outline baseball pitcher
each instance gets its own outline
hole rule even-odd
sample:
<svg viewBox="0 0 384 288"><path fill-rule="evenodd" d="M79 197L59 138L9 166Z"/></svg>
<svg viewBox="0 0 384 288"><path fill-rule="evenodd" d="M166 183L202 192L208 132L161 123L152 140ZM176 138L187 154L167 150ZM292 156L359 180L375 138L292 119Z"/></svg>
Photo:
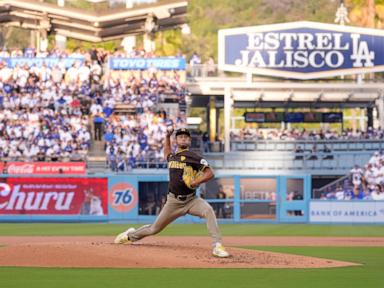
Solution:
<svg viewBox="0 0 384 288"><path fill-rule="evenodd" d="M210 205L204 200L196 196L196 188L201 184L208 181L214 177L213 171L209 166L207 161L197 154L189 150L191 139L190 133L187 129L183 128L176 131L177 152L173 154L171 148L170 138L173 133L173 128L169 128L165 140L164 155L168 162L169 174L170 179L169 184L169 190L166 203L155 221L152 225L145 225L137 229L131 228L119 234L115 239L115 244L128 244L139 240L145 237L159 233L169 224L179 217L189 214L206 219L208 231L213 239L213 255L217 257L229 257L229 254L221 243L221 236L214 211Z"/></svg>

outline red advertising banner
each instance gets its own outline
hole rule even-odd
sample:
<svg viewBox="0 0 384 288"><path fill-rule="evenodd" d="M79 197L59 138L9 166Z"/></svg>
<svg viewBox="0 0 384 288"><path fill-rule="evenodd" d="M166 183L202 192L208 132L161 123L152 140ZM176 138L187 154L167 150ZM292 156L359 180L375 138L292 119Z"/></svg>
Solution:
<svg viewBox="0 0 384 288"><path fill-rule="evenodd" d="M82 174L86 174L86 162L9 162L6 166L7 173L15 175L16 174L20 175L25 174Z"/></svg>
<svg viewBox="0 0 384 288"><path fill-rule="evenodd" d="M107 215L108 203L108 182L107 178L0 178L0 215L13 215L17 214L26 215L89 215L98 216Z"/></svg>
<svg viewBox="0 0 384 288"><path fill-rule="evenodd" d="M4 170L4 163L2 162L0 162L0 174L3 174Z"/></svg>

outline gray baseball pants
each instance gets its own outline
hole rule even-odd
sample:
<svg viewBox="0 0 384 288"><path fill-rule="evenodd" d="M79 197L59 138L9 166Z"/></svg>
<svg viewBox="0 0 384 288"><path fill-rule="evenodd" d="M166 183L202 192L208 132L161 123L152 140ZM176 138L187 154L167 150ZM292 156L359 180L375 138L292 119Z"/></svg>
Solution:
<svg viewBox="0 0 384 288"><path fill-rule="evenodd" d="M166 203L155 221L152 225L145 225L139 228L134 232L129 234L129 239L134 242L151 235L154 235L160 232L169 224L178 218L187 214L196 216L206 219L207 226L209 233L213 239L213 243L221 242L221 234L217 223L216 216L211 206L206 201L201 198L194 196L184 201L176 199L172 194L168 194Z"/></svg>

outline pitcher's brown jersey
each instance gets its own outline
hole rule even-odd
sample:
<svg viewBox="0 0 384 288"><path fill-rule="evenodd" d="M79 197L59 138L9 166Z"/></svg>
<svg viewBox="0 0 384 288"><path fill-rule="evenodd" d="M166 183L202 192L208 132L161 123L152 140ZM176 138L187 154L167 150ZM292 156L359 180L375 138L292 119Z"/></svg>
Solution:
<svg viewBox="0 0 384 288"><path fill-rule="evenodd" d="M182 150L175 153L169 154L167 158L170 178L169 185L169 192L170 192L176 195L187 195L193 193L196 189L191 189L186 186L183 180L183 174L185 166L190 166L196 171L201 171L205 169L205 167L210 167L206 160L196 153L188 150Z"/></svg>

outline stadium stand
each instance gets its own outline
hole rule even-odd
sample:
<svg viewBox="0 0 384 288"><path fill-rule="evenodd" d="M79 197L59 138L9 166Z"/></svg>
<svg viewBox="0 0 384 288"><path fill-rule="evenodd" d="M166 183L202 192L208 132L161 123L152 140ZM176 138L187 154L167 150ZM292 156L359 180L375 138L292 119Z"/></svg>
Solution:
<svg viewBox="0 0 384 288"><path fill-rule="evenodd" d="M166 162L163 156L163 140L165 136L167 126L175 124L181 126L185 125L185 117L172 117L168 118L164 117L164 113L156 113L151 111L146 107L144 113L135 115L114 115L108 118L106 125L105 141L107 142L106 147L106 151L109 167L114 171L125 171L134 168L166 168Z"/></svg>
<svg viewBox="0 0 384 288"><path fill-rule="evenodd" d="M342 132L338 132L334 130L321 130L317 131L313 130L310 131L305 129L291 129L293 130L284 129L280 130L276 129L251 129L245 128L231 131L231 140L235 141L252 140L283 140L287 141L298 140L353 140L376 139L384 139L384 131L380 129L374 129L370 127L366 131L362 131L358 130L354 131L350 129L343 130Z"/></svg>
<svg viewBox="0 0 384 288"><path fill-rule="evenodd" d="M1 136L0 134L1 151L3 159L13 161L19 160L30 161L51 161L71 160L76 161L85 160L90 144L90 134L88 130L89 117L81 104L84 99L91 97L90 91L86 88L90 74L90 64L77 62L68 69L60 65L50 68L44 64L40 67L34 65L30 67L27 65L10 68L4 61L0 66L0 118Z"/></svg>
<svg viewBox="0 0 384 288"><path fill-rule="evenodd" d="M374 154L364 166L355 165L347 175L319 189L314 189L313 194L313 199L330 200L384 200L384 193L383 189L384 183L384 155L380 152L375 152Z"/></svg>
<svg viewBox="0 0 384 288"><path fill-rule="evenodd" d="M185 78L176 71L158 71L152 66L146 71L132 71L125 73L118 71L108 71L104 66L108 56L121 57L137 57L150 58L156 55L136 49L129 55L117 50L112 53L108 53L101 49L94 48L87 52L79 50L72 52L55 49L45 53L36 53L34 49L27 48L23 51L2 49L0 58L15 57L66 57L79 59L67 67L63 60L49 68L44 61L40 68L36 65L16 65L11 69L4 60L0 67L0 103L1 107L0 114L2 133L0 137L1 154L6 161L74 161L85 160L93 142L106 140L105 150L108 164L112 170L125 170L130 167L164 167L162 156L162 141L166 125L186 125L185 106L185 98L186 90L183 82ZM168 102L177 103L181 112L168 116L164 109L159 109L159 104Z"/></svg>
<svg viewBox="0 0 384 288"><path fill-rule="evenodd" d="M134 57L151 58L157 56L135 48L130 54L119 50L110 53L96 47L86 52L78 49L72 52L55 49L42 54L28 48L23 51L3 49L0 53L0 58L15 57L66 57L80 59L66 68L64 61L50 67L43 63L42 67L23 65L17 65L13 68L8 67L4 61L0 67L0 106L1 128L7 127L0 136L1 154L6 161L86 161L92 146L105 152L100 155L106 158L106 166L115 171L126 171L136 168L165 168L165 162L162 155L162 141L167 125L186 126L186 75L178 71L158 71L154 66L146 70L114 71L107 69L106 65L108 57ZM370 128L366 131L345 130L341 132L330 130L311 131L295 129L289 130L244 128L231 131L231 152L226 154L207 153L214 167L225 168L228 163L239 166L238 169L301 170L349 170L354 164L366 162L373 152L383 149L383 130ZM202 145L203 139L193 139L204 152L209 152L208 145ZM167 103L178 104L177 109L172 110L162 107ZM197 65L199 55L194 55L190 62ZM209 58L205 65L215 65ZM358 155L352 151L362 151ZM244 151L251 152L244 155Z"/></svg>

